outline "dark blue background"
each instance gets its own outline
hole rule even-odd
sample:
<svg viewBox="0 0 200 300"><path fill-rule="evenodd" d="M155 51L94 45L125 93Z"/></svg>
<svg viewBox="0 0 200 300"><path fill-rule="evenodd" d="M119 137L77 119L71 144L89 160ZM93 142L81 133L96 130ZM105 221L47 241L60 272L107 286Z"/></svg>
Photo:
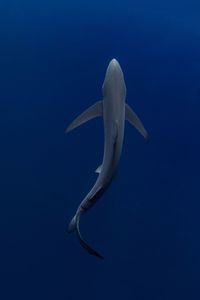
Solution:
<svg viewBox="0 0 200 300"><path fill-rule="evenodd" d="M22 1L6 0L0 2L0 120L1 128L0 183L0 238L1 242L0 269L0 299L13 299L127 299L147 300L200 299L199 287L200 273L200 173L200 22L200 1L159 0L83 1L50 0ZM151 136L150 142L146 144L136 130L127 124L123 151L118 174L110 188L99 203L82 219L81 227L85 238L106 257L102 262L88 255L79 245L76 236L67 236L67 226L77 207L96 179L95 169L101 162L103 151L103 132L101 119L92 121L68 135L64 133L66 126L83 110L101 98L101 88L108 61L114 57L118 59L124 72L127 86L127 102L132 106L143 121Z"/></svg>

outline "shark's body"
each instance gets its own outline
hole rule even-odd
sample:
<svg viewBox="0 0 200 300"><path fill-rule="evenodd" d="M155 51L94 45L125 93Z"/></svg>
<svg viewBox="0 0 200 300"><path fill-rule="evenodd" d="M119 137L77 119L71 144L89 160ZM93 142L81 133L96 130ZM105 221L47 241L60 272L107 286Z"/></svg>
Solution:
<svg viewBox="0 0 200 300"><path fill-rule="evenodd" d="M102 89L103 96L103 100L96 103L89 108L73 121L67 129L67 132L95 117L102 116L104 123L104 153L102 165L95 170L99 175L93 187L80 204L74 217L70 223L68 231L71 232L76 230L81 244L89 253L98 257L101 258L103 257L93 249L82 239L79 228L80 216L88 210L92 206L93 206L98 199L105 191L111 182L115 174L121 154L123 144L125 120L128 120L131 124L135 126L142 135L147 139L147 133L140 120L129 106L125 103L126 97L126 88L122 70L116 59L112 59L107 69L105 78Z"/></svg>

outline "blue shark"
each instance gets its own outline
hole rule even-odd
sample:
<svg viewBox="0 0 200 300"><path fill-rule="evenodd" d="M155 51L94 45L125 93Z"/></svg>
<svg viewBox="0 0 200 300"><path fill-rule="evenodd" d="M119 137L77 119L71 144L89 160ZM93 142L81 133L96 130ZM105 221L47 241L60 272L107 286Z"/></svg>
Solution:
<svg viewBox="0 0 200 300"><path fill-rule="evenodd" d="M92 207L103 194L111 183L117 169L121 154L123 145L124 135L125 120L129 121L140 133L145 139L148 139L148 134L141 121L132 109L126 102L126 87L123 73L118 61L114 58L110 62L107 68L105 77L102 88L103 99L97 102L87 109L72 122L67 128L66 133L94 118L102 116L104 125L104 152L102 164L96 169L98 176L94 185L80 204L76 212L69 225L68 230L69 233L76 232L80 243L90 254L102 259L104 257L95 250L82 238L79 225L81 216Z"/></svg>

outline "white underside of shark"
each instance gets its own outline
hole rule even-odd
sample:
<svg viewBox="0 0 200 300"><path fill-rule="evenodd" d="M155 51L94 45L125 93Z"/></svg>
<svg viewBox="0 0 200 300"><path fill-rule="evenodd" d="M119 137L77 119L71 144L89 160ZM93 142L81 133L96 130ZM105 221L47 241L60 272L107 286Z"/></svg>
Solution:
<svg viewBox="0 0 200 300"><path fill-rule="evenodd" d="M105 191L111 182L116 172L121 154L123 144L125 120L129 121L143 136L146 140L148 136L147 132L139 118L125 101L126 99L126 88L123 73L121 67L116 59L112 59L109 64L106 73L102 89L103 96L103 100L97 102L85 111L70 124L66 131L68 132L86 122L96 117L103 117L104 125L104 152L102 164L97 168L96 172L99 174L95 184L80 204L74 216L69 225L68 231L71 232L76 231L81 245L92 255L102 258L102 256L84 241L80 233L79 224L81 215L91 208Z"/></svg>

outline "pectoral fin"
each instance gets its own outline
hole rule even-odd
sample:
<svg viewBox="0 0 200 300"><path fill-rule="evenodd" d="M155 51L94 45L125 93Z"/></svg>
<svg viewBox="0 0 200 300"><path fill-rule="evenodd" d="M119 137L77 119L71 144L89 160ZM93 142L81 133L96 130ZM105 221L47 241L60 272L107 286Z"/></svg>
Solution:
<svg viewBox="0 0 200 300"><path fill-rule="evenodd" d="M148 139L148 134L142 123L138 117L128 104L126 104L125 110L125 114L126 120L130 122L143 136L146 139Z"/></svg>
<svg viewBox="0 0 200 300"><path fill-rule="evenodd" d="M98 101L98 102L91 106L87 109L81 114L70 124L66 130L66 132L68 132L79 126L92 119L96 117L102 116L103 108L102 101Z"/></svg>

